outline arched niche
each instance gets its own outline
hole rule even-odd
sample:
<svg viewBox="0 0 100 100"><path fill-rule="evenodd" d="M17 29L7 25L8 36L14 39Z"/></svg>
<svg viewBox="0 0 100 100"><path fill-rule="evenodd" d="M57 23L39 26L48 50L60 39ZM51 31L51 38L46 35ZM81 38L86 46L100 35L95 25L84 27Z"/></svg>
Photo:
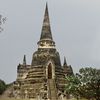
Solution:
<svg viewBox="0 0 100 100"><path fill-rule="evenodd" d="M47 64L46 69L46 78L49 79L54 79L55 77L55 66L53 62L51 61L50 60Z"/></svg>

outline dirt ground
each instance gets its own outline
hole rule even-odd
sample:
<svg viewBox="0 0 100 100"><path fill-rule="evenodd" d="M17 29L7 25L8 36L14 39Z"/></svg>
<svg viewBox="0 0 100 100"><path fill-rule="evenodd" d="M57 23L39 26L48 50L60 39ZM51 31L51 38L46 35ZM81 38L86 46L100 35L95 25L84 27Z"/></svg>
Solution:
<svg viewBox="0 0 100 100"><path fill-rule="evenodd" d="M8 98L8 97L0 97L0 100L22 100L22 99ZM23 99L23 100L29 100L29 99ZM36 99L32 99L32 100L36 100ZM30 100L31 100L31 99Z"/></svg>
<svg viewBox="0 0 100 100"><path fill-rule="evenodd" d="M0 100L38 100L36 99L20 99L12 98L1 96L0 95ZM78 100L74 98L70 99L67 100ZM83 98L82 98L79 100L88 100Z"/></svg>

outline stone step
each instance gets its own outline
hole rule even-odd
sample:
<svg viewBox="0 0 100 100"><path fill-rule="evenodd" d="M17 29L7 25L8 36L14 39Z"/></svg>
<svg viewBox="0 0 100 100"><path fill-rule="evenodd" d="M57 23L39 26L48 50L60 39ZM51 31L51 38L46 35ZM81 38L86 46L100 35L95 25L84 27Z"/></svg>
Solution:
<svg viewBox="0 0 100 100"><path fill-rule="evenodd" d="M50 95L51 100L57 100L57 94L56 89L56 85L53 79L49 79L48 82Z"/></svg>

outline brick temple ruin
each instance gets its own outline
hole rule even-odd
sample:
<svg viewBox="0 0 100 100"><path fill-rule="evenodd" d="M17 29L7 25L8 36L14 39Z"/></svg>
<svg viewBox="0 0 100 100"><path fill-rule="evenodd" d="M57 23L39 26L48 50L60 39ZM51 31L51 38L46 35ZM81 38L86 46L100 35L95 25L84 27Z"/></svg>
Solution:
<svg viewBox="0 0 100 100"><path fill-rule="evenodd" d="M73 73L72 67L66 63L66 59L64 57L64 63L62 66L61 63L60 56L58 51L56 49L55 43L53 39L51 30L50 25L50 23L48 9L47 3L46 5L44 17L41 33L40 40L37 42L38 46L37 51L33 53L31 66L26 63L26 57L24 54L23 64L19 64L17 68L17 78L13 85L13 97L18 98L23 98L21 99L28 98L34 100L66 100L67 96L66 92L65 91L65 85L66 83L65 76L70 75L74 74Z"/></svg>

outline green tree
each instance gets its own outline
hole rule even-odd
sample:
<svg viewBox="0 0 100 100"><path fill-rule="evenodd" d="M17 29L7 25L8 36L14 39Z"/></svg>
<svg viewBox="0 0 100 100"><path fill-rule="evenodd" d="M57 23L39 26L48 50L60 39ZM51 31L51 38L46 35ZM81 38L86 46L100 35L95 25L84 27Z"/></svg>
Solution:
<svg viewBox="0 0 100 100"><path fill-rule="evenodd" d="M6 19L6 17L3 17L0 13L0 33L4 30L2 25L5 23Z"/></svg>
<svg viewBox="0 0 100 100"><path fill-rule="evenodd" d="M78 88L80 84L80 80L75 76L74 75L72 76L67 76L66 79L67 82L66 87L66 92L68 95L72 94L73 96L77 98L77 100L78 100L80 95L78 91Z"/></svg>
<svg viewBox="0 0 100 100"><path fill-rule="evenodd" d="M93 98L97 100L100 100L100 70L93 68L89 67L91 68L81 68L79 71L79 76L82 76L80 78L81 84L80 88L82 88L83 95L82 93L82 95L87 98L90 99L88 98L92 98L93 100Z"/></svg>
<svg viewBox="0 0 100 100"><path fill-rule="evenodd" d="M90 68L86 67L88 68L81 68L77 74L73 76L67 76L66 81L67 79L66 90L67 92L74 95L74 96L83 97L89 99L93 98L92 99L100 100L100 70L98 70L94 68Z"/></svg>
<svg viewBox="0 0 100 100"><path fill-rule="evenodd" d="M2 80L0 80L0 95L5 91L6 87L6 85L4 81Z"/></svg>

